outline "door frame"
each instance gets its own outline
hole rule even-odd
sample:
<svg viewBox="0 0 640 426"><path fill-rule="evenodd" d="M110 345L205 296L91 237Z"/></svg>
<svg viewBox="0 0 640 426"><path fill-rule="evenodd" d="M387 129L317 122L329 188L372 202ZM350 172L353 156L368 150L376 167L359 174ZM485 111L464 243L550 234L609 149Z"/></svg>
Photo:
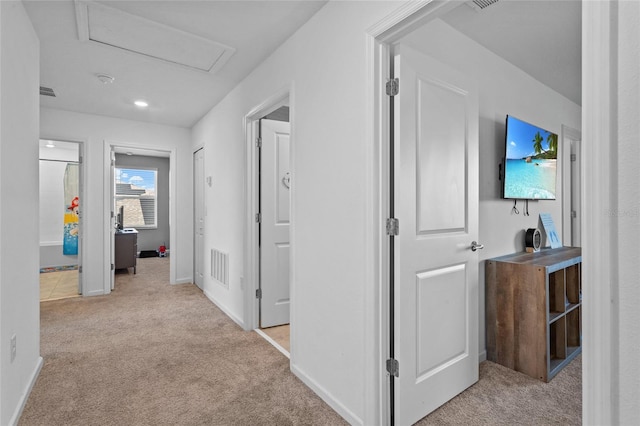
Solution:
<svg viewBox="0 0 640 426"><path fill-rule="evenodd" d="M572 194L575 190L575 186L572 178L571 149L571 143L574 142L580 143L581 139L581 131L564 125L562 125L561 134L562 174L562 218L563 240L566 246L572 242L572 222L571 218L572 204ZM582 171L580 171L580 176L581 188L583 183Z"/></svg>
<svg viewBox="0 0 640 426"><path fill-rule="evenodd" d="M195 180L197 176L195 174L195 163L194 161L196 153L202 150L203 157L205 153L204 145L201 144L193 148L192 158L192 162L193 168L192 172L193 188L193 211L194 215L193 222L193 266L193 283L198 287L196 283L196 269L197 255L196 228L197 226L195 214L196 214L196 207L197 201ZM206 197L205 195L206 187L205 187L202 195L203 199L202 201L206 211ZM203 268L206 257L206 251L203 246L204 253L202 253L203 259ZM203 175L202 177L206 179L204 171L204 166L205 158L203 158ZM203 290L204 292L204 281L202 282Z"/></svg>
<svg viewBox="0 0 640 426"><path fill-rule="evenodd" d="M259 211L259 155L256 145L256 141L259 135L259 123L260 119L284 105L290 106L290 116L289 120L291 138L294 142L294 125L293 86L288 86L277 91L261 103L250 110L243 118L243 125L245 132L245 212L244 237L244 269L241 284L244 291L244 315L243 322L245 331L259 328L259 314L260 304L255 294L259 288L260 270L259 242L260 230L255 216ZM292 244L290 251L290 284L291 313L295 308L294 298L295 290L294 266L295 249ZM295 232L294 220L295 210L293 201L295 197L295 182L293 178L291 182L290 242ZM295 166L294 161L295 143L290 143L290 164L291 176L295 176ZM294 352L293 334L291 334L291 358Z"/></svg>
<svg viewBox="0 0 640 426"><path fill-rule="evenodd" d="M154 149L146 145L105 139L103 143L103 156L104 160L103 177L103 258L103 294L111 294L111 268L113 249L113 233L115 217L111 217L111 207L114 201L114 195L111 189L111 163L110 159L112 150L125 149L133 150L140 155L156 156L165 157L169 154L169 212L170 242L172 246L171 253L169 257L170 265L170 284L177 284L176 250L177 232L173 222L177 216L176 190L177 186L176 148Z"/></svg>
<svg viewBox="0 0 640 426"><path fill-rule="evenodd" d="M614 405L613 395L618 385L612 382L613 372L618 365L617 357L619 350L611 333L614 323L611 301L618 284L611 282L612 260L603 253L610 253L615 244L610 233L609 216L613 203L607 195L612 187L610 159L616 149L609 143L613 138L615 125L610 114L613 106L615 90L611 85L611 76L617 72L617 65L612 59L612 53L617 45L616 34L611 30L617 30L617 5L606 2L582 2L582 72L583 100L581 151L583 156L582 183L583 242L589 238L583 249L585 260L599 260L582 266L586 284L598 283L584 286L583 346L583 423L588 424L608 423L619 416L619 406ZM391 42L438 15L439 2L427 1L406 3L367 30L367 78L368 82L367 115L370 119L367 138L374 142L368 147L367 157L370 161L368 206L371 233L367 243L371 250L367 254L371 262L366 278L376 284L368 287L365 296L365 348L372 356L365 357L365 424L389 424L389 411L388 378L383 366L387 358L386 343L389 339L388 320L388 281L389 244L383 224L388 210L389 160L389 110L384 88L390 63ZM592 171L588 175L583 172L587 168Z"/></svg>

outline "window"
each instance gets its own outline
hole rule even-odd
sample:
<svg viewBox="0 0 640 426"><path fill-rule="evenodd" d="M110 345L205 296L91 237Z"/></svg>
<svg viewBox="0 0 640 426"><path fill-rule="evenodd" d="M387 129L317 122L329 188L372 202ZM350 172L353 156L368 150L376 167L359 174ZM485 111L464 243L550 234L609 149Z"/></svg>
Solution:
<svg viewBox="0 0 640 426"><path fill-rule="evenodd" d="M157 201L156 196L157 174L157 169L121 168L115 167L115 191L116 211L119 211L122 205L124 220L123 227L130 228L157 228Z"/></svg>

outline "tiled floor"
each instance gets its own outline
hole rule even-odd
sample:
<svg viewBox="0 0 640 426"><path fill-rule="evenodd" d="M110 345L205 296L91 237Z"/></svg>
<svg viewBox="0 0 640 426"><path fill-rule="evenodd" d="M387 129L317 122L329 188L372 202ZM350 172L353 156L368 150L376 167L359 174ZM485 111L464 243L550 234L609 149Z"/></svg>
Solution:
<svg viewBox="0 0 640 426"><path fill-rule="evenodd" d="M66 270L68 271L63 271L40 273L40 302L45 301L54 300L71 297L78 297L78 270Z"/></svg>
<svg viewBox="0 0 640 426"><path fill-rule="evenodd" d="M268 335L272 339L289 352L290 352L290 324L285 325L261 329L261 331Z"/></svg>

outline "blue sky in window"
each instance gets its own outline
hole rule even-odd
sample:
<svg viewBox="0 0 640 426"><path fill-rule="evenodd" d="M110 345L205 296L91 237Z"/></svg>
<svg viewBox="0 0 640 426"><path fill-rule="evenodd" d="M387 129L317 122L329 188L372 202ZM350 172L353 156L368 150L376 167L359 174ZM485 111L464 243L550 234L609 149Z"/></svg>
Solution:
<svg viewBox="0 0 640 426"><path fill-rule="evenodd" d="M151 191L155 191L155 170L128 169L122 168L116 168L115 170L117 183L128 183L140 188L143 188Z"/></svg>
<svg viewBox="0 0 640 426"><path fill-rule="evenodd" d="M506 159L519 159L535 155L533 147L534 143L533 141L535 135L538 131L543 138L542 147L545 151L549 149L547 137L551 133L542 129L511 116L509 118L507 133L507 148Z"/></svg>

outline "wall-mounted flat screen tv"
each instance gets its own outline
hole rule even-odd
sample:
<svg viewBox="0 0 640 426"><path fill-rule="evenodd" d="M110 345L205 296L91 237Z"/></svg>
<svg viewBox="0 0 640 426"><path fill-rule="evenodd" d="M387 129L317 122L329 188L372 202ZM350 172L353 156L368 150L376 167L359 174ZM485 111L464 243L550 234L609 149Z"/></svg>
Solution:
<svg viewBox="0 0 640 426"><path fill-rule="evenodd" d="M556 200L556 179L558 139L558 135L508 115L506 121L506 143L503 179L503 199Z"/></svg>

